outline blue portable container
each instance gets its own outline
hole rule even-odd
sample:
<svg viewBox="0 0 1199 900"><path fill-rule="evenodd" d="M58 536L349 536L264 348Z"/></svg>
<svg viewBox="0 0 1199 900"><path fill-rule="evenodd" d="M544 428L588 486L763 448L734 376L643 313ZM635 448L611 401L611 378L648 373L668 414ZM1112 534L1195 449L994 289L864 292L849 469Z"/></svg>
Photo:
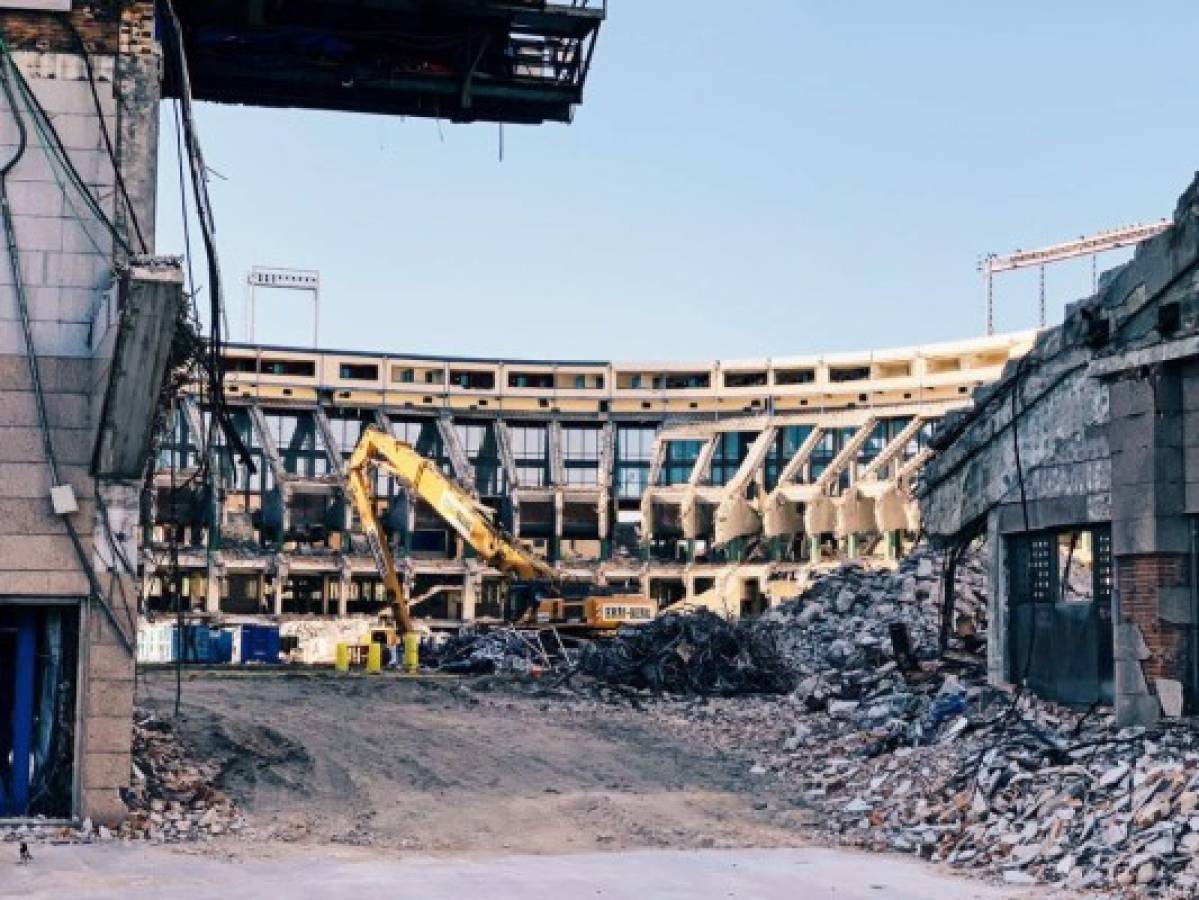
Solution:
<svg viewBox="0 0 1199 900"><path fill-rule="evenodd" d="M176 659L184 663L208 664L212 662L211 630L207 625L187 624L182 629L176 628L173 635L173 646Z"/></svg>
<svg viewBox="0 0 1199 900"><path fill-rule="evenodd" d="M241 662L246 663L253 662L275 664L279 663L280 649L280 635L278 627L261 625L242 625L241 652Z"/></svg>
<svg viewBox="0 0 1199 900"><path fill-rule="evenodd" d="M210 636L210 658L212 663L219 664L227 664L232 662L233 652L233 635L231 631L223 629L213 629Z"/></svg>

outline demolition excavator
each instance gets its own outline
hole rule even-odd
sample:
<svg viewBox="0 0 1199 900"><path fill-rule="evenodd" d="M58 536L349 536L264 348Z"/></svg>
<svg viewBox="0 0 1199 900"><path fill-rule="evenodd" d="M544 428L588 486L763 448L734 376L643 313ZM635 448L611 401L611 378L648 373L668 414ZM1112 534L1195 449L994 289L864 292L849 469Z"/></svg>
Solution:
<svg viewBox="0 0 1199 900"><path fill-rule="evenodd" d="M476 501L473 496L410 445L371 425L365 429L347 465L347 489L383 581L393 599L396 628L404 635L404 668L416 668L417 631L411 617L408 586L400 575L387 533L382 526L373 494L371 475L377 470L397 478L458 533L484 561L509 578L506 617L518 624L533 626L552 625L560 629L591 634L610 632L624 625L643 623L655 617L657 604L644 596L612 593L597 585L566 583L552 566L518 544L494 522L492 511Z"/></svg>

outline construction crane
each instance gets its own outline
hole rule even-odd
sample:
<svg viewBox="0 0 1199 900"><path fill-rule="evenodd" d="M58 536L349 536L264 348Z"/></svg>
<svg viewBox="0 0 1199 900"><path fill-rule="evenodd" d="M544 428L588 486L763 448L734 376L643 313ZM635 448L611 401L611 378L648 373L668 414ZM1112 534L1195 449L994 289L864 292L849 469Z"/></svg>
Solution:
<svg viewBox="0 0 1199 900"><path fill-rule="evenodd" d="M511 579L510 592L520 599L515 618L527 620L531 624L575 625L588 630L606 630L651 619L656 613L656 603L641 596L611 594L590 585L574 595L551 566L519 545L492 522L492 512L408 444L372 426L365 429L348 462L346 476L348 493L359 519L384 584L393 597L395 623L404 636L405 668L415 668L416 629L411 619L409 597L375 507L369 474L377 468L399 479L450 525L487 563Z"/></svg>
<svg viewBox="0 0 1199 900"><path fill-rule="evenodd" d="M1007 255L987 254L980 263L986 286L986 333L991 336L994 332L993 309L993 276L998 273L1019 269L1037 267L1040 271L1039 283L1040 295L1040 326L1044 327L1046 323L1045 265L1090 255L1092 259L1092 291L1097 290L1097 254L1135 245L1166 230L1171 224L1168 219L1145 225L1135 225L1114 229L1036 250L1020 251Z"/></svg>

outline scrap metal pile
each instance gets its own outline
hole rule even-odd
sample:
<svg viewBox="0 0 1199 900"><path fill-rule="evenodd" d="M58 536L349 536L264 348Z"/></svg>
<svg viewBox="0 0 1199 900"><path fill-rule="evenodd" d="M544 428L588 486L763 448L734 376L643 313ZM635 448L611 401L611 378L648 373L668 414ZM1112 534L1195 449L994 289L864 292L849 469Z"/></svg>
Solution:
<svg viewBox="0 0 1199 900"><path fill-rule="evenodd" d="M448 673L465 674L513 673L526 674L553 664L549 653L536 632L507 627L493 630L480 630L468 629L437 642L427 641L421 648L422 663L427 667Z"/></svg>
<svg viewBox="0 0 1199 900"><path fill-rule="evenodd" d="M629 629L606 641L586 643L579 652L578 671L607 684L681 694L725 695L749 693L785 693L794 686L794 676L778 645L779 630L769 623L741 621L733 624L705 609L690 613L668 614L634 629Z"/></svg>
<svg viewBox="0 0 1199 900"><path fill-rule="evenodd" d="M936 657L940 625L939 560L928 554L907 559L895 573L871 571L853 563L816 575L801 599L778 606L759 619L730 622L706 610L665 615L645 625L621 631L616 637L582 646L577 671L603 683L657 692L711 695L800 692L813 709L831 706L842 714L873 700L861 712L881 718L911 706L913 698L908 681L919 681L918 661ZM980 645L985 631L984 574L980 560L968 556L959 563L954 620L956 659L977 665L982 661L964 652Z"/></svg>

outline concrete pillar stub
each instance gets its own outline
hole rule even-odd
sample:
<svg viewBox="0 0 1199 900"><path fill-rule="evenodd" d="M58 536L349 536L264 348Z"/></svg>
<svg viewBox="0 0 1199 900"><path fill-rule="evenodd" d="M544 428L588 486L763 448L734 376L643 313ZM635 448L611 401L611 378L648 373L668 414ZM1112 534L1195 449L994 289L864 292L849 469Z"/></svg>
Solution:
<svg viewBox="0 0 1199 900"><path fill-rule="evenodd" d="M344 618L348 613L348 601L352 587L352 579L350 567L346 566L341 569L340 575L337 605L337 616Z"/></svg>
<svg viewBox="0 0 1199 900"><path fill-rule="evenodd" d="M463 577L461 620L469 623L475 619L479 592L480 580L477 574L467 571Z"/></svg>
<svg viewBox="0 0 1199 900"><path fill-rule="evenodd" d="M282 556L277 556L275 561L274 578L272 589L272 611L274 615L279 616L283 615L283 595L286 581L289 574L289 568Z"/></svg>

